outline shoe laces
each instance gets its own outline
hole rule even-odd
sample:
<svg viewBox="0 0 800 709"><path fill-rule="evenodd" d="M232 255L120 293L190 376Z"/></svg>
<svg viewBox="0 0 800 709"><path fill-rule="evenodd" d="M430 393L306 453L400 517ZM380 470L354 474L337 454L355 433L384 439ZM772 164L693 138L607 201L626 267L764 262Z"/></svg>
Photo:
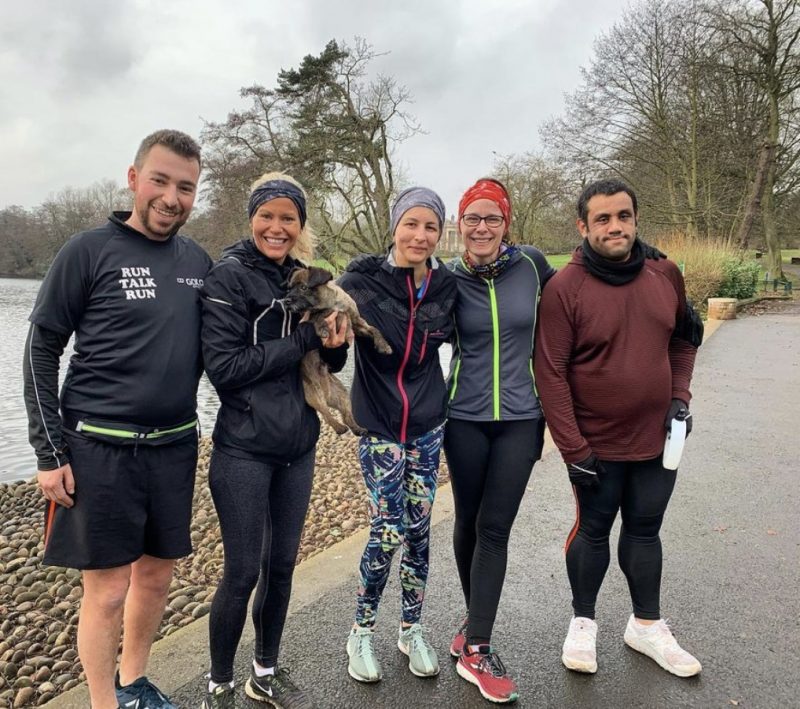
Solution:
<svg viewBox="0 0 800 709"><path fill-rule="evenodd" d="M569 643L574 646L577 650L584 650L589 651L595 646L595 636L592 632L591 626L581 620L571 623L569 635Z"/></svg>
<svg viewBox="0 0 800 709"><path fill-rule="evenodd" d="M484 654L478 664L478 668L483 672L487 672L496 677L504 677L507 673L506 668L497 654L490 650L488 653Z"/></svg>
<svg viewBox="0 0 800 709"><path fill-rule="evenodd" d="M410 640L410 647L412 652L429 652L430 648L429 644L424 636L424 632L428 632L428 628L416 622L402 633Z"/></svg>
<svg viewBox="0 0 800 709"><path fill-rule="evenodd" d="M169 701L167 699L148 679L142 685L138 695L139 699L143 706L161 706Z"/></svg>
<svg viewBox="0 0 800 709"><path fill-rule="evenodd" d="M647 630L653 634L654 642L658 645L670 650L682 650L668 625L669 619L661 619L656 622Z"/></svg>
<svg viewBox="0 0 800 709"><path fill-rule="evenodd" d="M297 692L301 691L292 681L290 677L291 671L289 667L278 668L273 676L273 682L280 691Z"/></svg>
<svg viewBox="0 0 800 709"><path fill-rule="evenodd" d="M371 629L360 628L355 631L355 636L357 640L356 647L356 653L359 657L370 656L374 655L374 650L372 645L373 633Z"/></svg>

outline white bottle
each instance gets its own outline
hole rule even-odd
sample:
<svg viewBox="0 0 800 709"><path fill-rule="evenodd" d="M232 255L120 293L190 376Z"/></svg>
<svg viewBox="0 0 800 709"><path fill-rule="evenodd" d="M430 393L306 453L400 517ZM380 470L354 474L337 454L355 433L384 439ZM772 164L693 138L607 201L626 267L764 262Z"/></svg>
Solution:
<svg viewBox="0 0 800 709"><path fill-rule="evenodd" d="M686 421L673 418L667 433L664 447L662 463L664 468L672 470L676 470L680 462L686 438Z"/></svg>

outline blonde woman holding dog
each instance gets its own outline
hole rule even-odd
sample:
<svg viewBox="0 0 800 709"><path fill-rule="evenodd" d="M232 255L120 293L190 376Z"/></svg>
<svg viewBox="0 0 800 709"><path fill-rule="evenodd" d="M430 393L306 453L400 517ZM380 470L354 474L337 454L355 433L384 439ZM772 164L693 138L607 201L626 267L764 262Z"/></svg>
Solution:
<svg viewBox="0 0 800 709"><path fill-rule="evenodd" d="M252 610L255 633L254 660L244 692L253 699L292 709L312 706L311 698L290 679L288 668L278 666L278 652L289 600L293 573L312 486L315 452L320 426L316 412L305 402L299 364L306 353L316 349L332 371L339 371L346 360L346 321L337 331L334 312L328 324L330 335L322 341L311 323L288 311L283 302L288 274L313 256L313 235L306 221L306 195L298 183L287 175L270 172L253 185L248 208L252 236L225 249L222 256L209 273L203 287L203 352L206 371L222 402L213 435L214 444L208 481L219 518L224 551L224 571L212 604L209 627L211 667L207 694L203 706L208 709L234 708L233 661L246 618L249 596L256 589Z"/></svg>
<svg viewBox="0 0 800 709"><path fill-rule="evenodd" d="M402 616L396 645L407 656L410 672L423 678L439 674L438 660L420 622L428 571L430 516L436 489L447 394L438 355L439 346L450 338L456 294L455 277L432 255L442 233L446 210L438 194L424 187L411 187L400 194L391 209L392 246L387 254L358 256L349 266L338 282L354 298L364 319L380 330L392 348L391 354L379 354L370 338L356 337L355 375L351 395L355 420L367 431L359 440L359 458L369 498L371 521L370 536L362 557L354 625L347 640L348 673L360 682L377 682L383 675L374 645L374 630L380 599L389 575L393 556L401 547L400 576L402 591Z"/></svg>

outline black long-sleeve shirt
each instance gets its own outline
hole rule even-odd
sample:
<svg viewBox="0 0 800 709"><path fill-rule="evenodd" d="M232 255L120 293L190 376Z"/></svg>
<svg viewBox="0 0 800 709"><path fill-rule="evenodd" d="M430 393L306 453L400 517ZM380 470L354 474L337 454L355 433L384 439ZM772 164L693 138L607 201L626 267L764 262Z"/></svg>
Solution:
<svg viewBox="0 0 800 709"><path fill-rule="evenodd" d="M68 336L31 323L25 345L25 354L23 362L23 377L24 399L29 421L29 440L35 451L39 470L53 470L69 462L68 452L63 439L59 412L58 383L59 361L69 339Z"/></svg>
<svg viewBox="0 0 800 709"><path fill-rule="evenodd" d="M68 461L61 432L61 420L72 418L146 428L166 428L188 422L196 416L196 390L202 367L200 340L201 308L199 291L212 262L200 246L178 234L164 241L151 240L125 223L128 213L117 213L102 227L75 235L59 251L42 284L30 320L32 325L24 353L25 401L29 417L29 436L42 470L54 469ZM75 348L59 399L57 386L59 358L71 334L75 333Z"/></svg>

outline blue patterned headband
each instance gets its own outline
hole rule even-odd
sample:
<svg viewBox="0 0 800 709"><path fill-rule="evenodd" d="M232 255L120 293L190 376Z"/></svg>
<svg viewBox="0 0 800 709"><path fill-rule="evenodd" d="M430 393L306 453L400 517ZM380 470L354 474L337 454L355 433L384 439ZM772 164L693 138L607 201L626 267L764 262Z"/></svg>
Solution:
<svg viewBox="0 0 800 709"><path fill-rule="evenodd" d="M306 208L306 201L304 196L302 190L292 183L284 180L270 180L255 188L250 195L248 210L249 218L252 219L259 207L266 202L277 198L284 197L289 199L294 203L298 210L301 228L305 225L307 217Z"/></svg>

